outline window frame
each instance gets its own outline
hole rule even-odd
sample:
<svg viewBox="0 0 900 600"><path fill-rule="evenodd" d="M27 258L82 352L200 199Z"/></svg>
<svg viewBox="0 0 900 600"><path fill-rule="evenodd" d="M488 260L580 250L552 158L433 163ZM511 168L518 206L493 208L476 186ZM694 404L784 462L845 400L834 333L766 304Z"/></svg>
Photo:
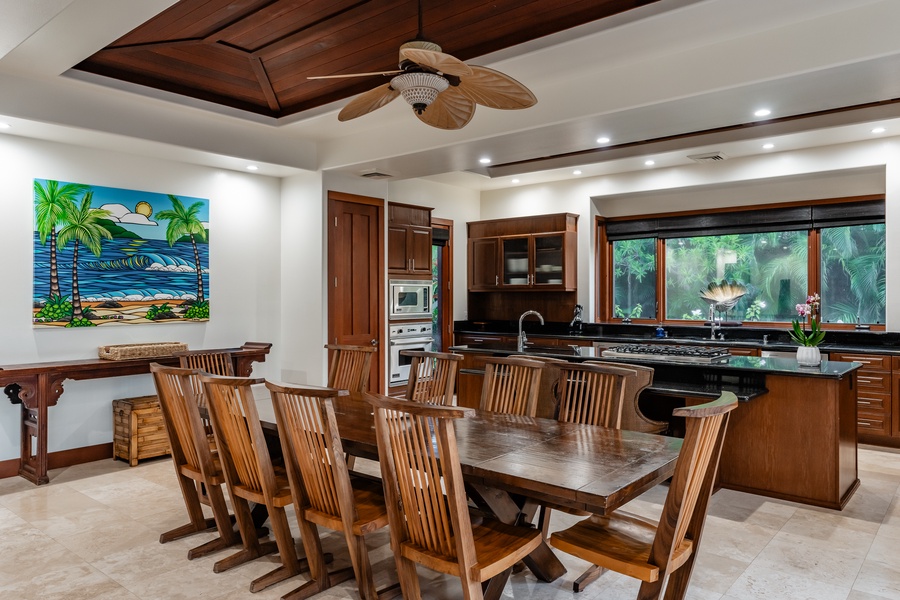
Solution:
<svg viewBox="0 0 900 600"><path fill-rule="evenodd" d="M596 282L595 297L597 301L596 320L600 323L617 323L622 321L613 317L613 242L607 234L607 226L611 223L620 223L628 221L692 217L700 215L723 215L728 213L755 212L766 210L878 201L884 201L884 195L874 195L834 198L811 201L764 204L760 205L728 207L714 210L695 210L608 218L600 216L595 217L596 237ZM656 313L657 319L631 319L634 324L656 324L678 326L696 325L699 321L665 318L666 296L666 242L669 237L690 237L690 235L667 236L654 233L645 237L656 237ZM821 228L829 225L806 228L807 234L808 286L811 291L819 291L821 287ZM780 321L753 321L744 323L744 327L783 328L790 324ZM821 328L835 330L854 330L855 323L823 323ZM882 324L870 324L870 331L884 331L886 326ZM700 235L702 230L698 228L694 236ZM632 239L643 239L639 234Z"/></svg>

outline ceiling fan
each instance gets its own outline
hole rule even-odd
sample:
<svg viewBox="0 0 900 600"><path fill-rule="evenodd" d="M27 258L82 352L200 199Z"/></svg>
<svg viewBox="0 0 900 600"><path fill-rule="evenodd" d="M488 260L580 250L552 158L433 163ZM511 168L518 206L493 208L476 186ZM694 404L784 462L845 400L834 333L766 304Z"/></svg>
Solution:
<svg viewBox="0 0 900 600"><path fill-rule="evenodd" d="M531 91L513 78L490 68L470 65L442 51L440 46L423 38L422 31L422 0L418 0L418 33L415 40L402 44L399 53L399 70L368 73L308 77L308 79L321 79L383 75L394 75L390 82L363 93L349 102L338 114L339 121L347 121L359 117L384 106L401 95L411 105L416 116L423 122L433 127L450 130L463 128L472 118L477 104L496 109L521 109L533 106L538 101Z"/></svg>

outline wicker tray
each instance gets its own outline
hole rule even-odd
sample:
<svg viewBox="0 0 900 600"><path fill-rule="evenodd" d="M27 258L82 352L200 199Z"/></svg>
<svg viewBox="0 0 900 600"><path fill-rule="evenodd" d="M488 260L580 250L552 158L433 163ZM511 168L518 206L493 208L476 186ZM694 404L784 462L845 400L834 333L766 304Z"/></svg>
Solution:
<svg viewBox="0 0 900 600"><path fill-rule="evenodd" d="M100 359L115 360L123 360L141 358L147 358L165 356L170 356L176 352L188 350L187 344L179 342L156 342L154 343L126 344L103 346L98 347L98 355Z"/></svg>

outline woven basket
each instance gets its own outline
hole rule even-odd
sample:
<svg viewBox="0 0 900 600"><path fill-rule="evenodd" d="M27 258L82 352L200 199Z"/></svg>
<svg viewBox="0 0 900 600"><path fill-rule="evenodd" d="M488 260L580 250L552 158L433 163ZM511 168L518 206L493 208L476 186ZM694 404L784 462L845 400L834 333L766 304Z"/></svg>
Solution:
<svg viewBox="0 0 900 600"><path fill-rule="evenodd" d="M126 344L103 346L98 347L98 355L100 359L115 360L121 360L167 356L172 356L175 352L184 351L188 349L187 344L179 342L156 342L154 343Z"/></svg>

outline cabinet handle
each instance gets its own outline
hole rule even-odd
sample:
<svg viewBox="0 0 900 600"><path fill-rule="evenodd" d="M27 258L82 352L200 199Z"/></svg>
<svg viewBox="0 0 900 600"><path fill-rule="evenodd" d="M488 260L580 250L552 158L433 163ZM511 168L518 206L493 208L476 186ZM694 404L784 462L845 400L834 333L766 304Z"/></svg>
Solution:
<svg viewBox="0 0 900 600"><path fill-rule="evenodd" d="M497 275L495 275L495 285L499 285L499 276Z"/></svg>

